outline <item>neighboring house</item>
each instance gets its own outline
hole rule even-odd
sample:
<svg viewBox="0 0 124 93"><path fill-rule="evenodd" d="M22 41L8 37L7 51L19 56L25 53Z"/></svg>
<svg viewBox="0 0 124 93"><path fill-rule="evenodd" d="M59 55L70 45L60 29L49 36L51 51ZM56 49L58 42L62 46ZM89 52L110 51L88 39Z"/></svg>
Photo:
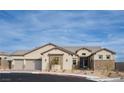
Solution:
<svg viewBox="0 0 124 93"><path fill-rule="evenodd" d="M69 71L73 69L81 69L98 70L114 70L115 68L115 52L112 51L105 48L97 47L85 47L81 46L77 47L75 46L61 47L50 43L34 49L30 51L17 51L9 54L7 53L1 52L0 55L0 69L21 70L38 70L42 71L59 70L67 70Z"/></svg>

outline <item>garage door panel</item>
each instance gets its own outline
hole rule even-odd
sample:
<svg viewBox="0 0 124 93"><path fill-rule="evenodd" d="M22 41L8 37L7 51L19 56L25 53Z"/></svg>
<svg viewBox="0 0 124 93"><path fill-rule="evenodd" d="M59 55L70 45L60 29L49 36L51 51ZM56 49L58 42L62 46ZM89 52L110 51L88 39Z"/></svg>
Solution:
<svg viewBox="0 0 124 93"><path fill-rule="evenodd" d="M24 64L24 60L19 59L21 60L17 59L19 60L14 60L14 68L12 69L17 70L23 70Z"/></svg>
<svg viewBox="0 0 124 93"><path fill-rule="evenodd" d="M41 60L38 60L32 59L30 60L26 60L25 63L25 70L41 70Z"/></svg>
<svg viewBox="0 0 124 93"><path fill-rule="evenodd" d="M26 66L25 64L25 70L35 70L35 65L34 60L26 60L25 62Z"/></svg>
<svg viewBox="0 0 124 93"><path fill-rule="evenodd" d="M42 60L36 60L35 63L35 70L41 70L42 68Z"/></svg>

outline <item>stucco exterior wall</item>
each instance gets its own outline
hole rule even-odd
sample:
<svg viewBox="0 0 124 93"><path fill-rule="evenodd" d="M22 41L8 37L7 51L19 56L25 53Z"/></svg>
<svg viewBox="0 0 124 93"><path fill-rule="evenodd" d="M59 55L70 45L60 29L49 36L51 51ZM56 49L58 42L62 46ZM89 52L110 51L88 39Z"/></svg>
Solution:
<svg viewBox="0 0 124 93"><path fill-rule="evenodd" d="M54 49L50 51L43 54L42 57L42 69L44 70L48 70L49 68L49 54L62 54L63 56L63 65L62 63L63 70L71 70L72 68L72 62L73 56L69 54L58 49Z"/></svg>
<svg viewBox="0 0 124 93"><path fill-rule="evenodd" d="M12 61L13 60L16 59L24 59L24 56L11 56Z"/></svg>
<svg viewBox="0 0 124 93"><path fill-rule="evenodd" d="M110 52L106 51L107 50L103 50L98 52L94 55L94 60L100 60L99 57L99 55L103 55L103 59L101 60L115 60L115 55ZM110 59L106 59L106 55L110 55L111 56Z"/></svg>
<svg viewBox="0 0 124 93"><path fill-rule="evenodd" d="M8 56L3 55L0 55L0 58L3 59Z"/></svg>
<svg viewBox="0 0 124 93"><path fill-rule="evenodd" d="M85 49L82 49L77 52L78 56L82 57L86 57L90 55L91 53L91 52ZM82 55L82 53L86 53L86 55Z"/></svg>
<svg viewBox="0 0 124 93"><path fill-rule="evenodd" d="M37 59L41 58L41 53L45 52L46 51L55 47L56 46L51 45L47 45L47 46L41 48L30 53L25 55L24 57L27 59L30 59L28 58L33 59Z"/></svg>

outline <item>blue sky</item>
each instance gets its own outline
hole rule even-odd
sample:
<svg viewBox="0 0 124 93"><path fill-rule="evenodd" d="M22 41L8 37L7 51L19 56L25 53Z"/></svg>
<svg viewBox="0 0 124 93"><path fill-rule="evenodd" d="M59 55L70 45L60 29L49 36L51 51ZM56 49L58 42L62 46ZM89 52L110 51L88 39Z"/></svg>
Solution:
<svg viewBox="0 0 124 93"><path fill-rule="evenodd" d="M117 60L120 61L124 61L124 11L45 11L47 10L41 11L9 11L5 10L7 11L0 11L0 50L3 51L10 51L27 49L31 49L37 46L51 42L60 45L73 45L96 46L100 46L108 48L114 50L117 54Z"/></svg>

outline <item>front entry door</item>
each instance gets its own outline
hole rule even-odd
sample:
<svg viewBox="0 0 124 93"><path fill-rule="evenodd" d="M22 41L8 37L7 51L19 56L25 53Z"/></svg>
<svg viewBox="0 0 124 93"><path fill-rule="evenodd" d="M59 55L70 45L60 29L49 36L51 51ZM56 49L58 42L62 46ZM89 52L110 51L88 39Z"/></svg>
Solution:
<svg viewBox="0 0 124 93"><path fill-rule="evenodd" d="M82 56L80 59L80 68L83 68L83 65L84 61Z"/></svg>
<svg viewBox="0 0 124 93"><path fill-rule="evenodd" d="M88 58L86 57L80 57L80 68L85 69L88 67Z"/></svg>

